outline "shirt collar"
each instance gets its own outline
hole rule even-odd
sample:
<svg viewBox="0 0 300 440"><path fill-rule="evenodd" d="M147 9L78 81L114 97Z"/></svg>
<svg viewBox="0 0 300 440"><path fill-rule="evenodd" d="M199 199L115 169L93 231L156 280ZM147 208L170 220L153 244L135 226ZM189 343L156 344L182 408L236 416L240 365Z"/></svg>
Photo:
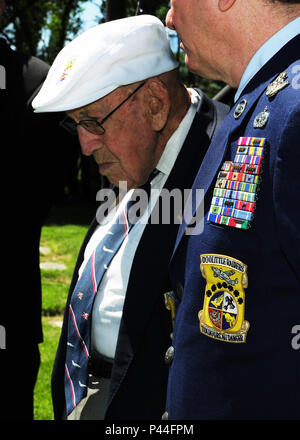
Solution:
<svg viewBox="0 0 300 440"><path fill-rule="evenodd" d="M185 116L178 127L172 135L168 141L160 159L156 167L156 169L165 174L169 175L186 138L191 126L196 113L198 104L200 97L198 93L193 89L187 89L190 93L191 99L191 104L189 109Z"/></svg>
<svg viewBox="0 0 300 440"><path fill-rule="evenodd" d="M235 102L238 100L246 86L260 69L285 45L294 37L299 34L300 24L300 17L298 17L280 30L262 45L258 51L254 55L250 61L242 77L237 91L235 95Z"/></svg>

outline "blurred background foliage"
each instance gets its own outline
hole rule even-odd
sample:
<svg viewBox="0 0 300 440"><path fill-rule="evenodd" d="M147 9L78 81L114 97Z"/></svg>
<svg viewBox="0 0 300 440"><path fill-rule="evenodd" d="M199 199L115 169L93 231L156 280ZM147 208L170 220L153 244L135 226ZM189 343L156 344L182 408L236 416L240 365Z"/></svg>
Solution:
<svg viewBox="0 0 300 440"><path fill-rule="evenodd" d="M57 54L64 46L68 42L85 30L83 26L83 10L87 3L93 3L93 0L57 0L53 1L37 0L17 0L11 1L7 0L5 11L0 22L0 35L6 38L12 48L27 54L38 57L51 64ZM112 20L137 14L151 14L156 16L164 22L169 6L169 0L104 0L97 4L99 11L95 16L94 26L100 22ZM210 81L190 73L184 63L184 55L180 49L177 34L173 32L170 36L173 50L180 63L180 74L183 81L187 86L198 86L211 97L215 96L225 85L220 82Z"/></svg>
<svg viewBox="0 0 300 440"><path fill-rule="evenodd" d="M164 24L169 6L169 0L56 0L52 1L44 0L6 0L4 12L0 18L0 37L5 38L12 49L41 59L51 65L59 51L70 41L89 28L103 22L140 14L151 14L157 16ZM76 149L73 141L65 142L60 138L60 143L65 148L60 148L60 158L55 165L55 184L51 182L54 203L59 205L78 200L87 200L95 202L95 195L100 186L108 186L106 178L100 177L93 158L82 155L78 141L76 140ZM180 41L176 32L168 30L172 49L180 64L179 72L183 83L188 87L198 87L211 97L218 95L219 100L230 104L233 96L231 89L224 94L224 83L211 81L193 74L187 69L184 60L184 54L180 48ZM0 0L0 9L3 4L4 0ZM86 19L88 10L89 21ZM54 155L53 150L49 155Z"/></svg>

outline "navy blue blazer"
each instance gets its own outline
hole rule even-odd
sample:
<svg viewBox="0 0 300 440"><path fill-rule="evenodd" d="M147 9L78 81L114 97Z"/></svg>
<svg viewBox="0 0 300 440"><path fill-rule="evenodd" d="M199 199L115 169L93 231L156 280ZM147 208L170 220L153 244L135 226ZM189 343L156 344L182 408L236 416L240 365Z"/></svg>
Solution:
<svg viewBox="0 0 300 440"><path fill-rule="evenodd" d="M246 87L237 104L227 116L215 136L203 161L192 189L204 189L204 227L200 235L185 235L185 226L180 227L172 259L170 271L173 286L176 293L176 312L173 345L175 352L169 375L166 410L170 419L300 419L300 353L295 334L300 324L300 74L300 34L277 53L256 75ZM233 182L248 173L258 179L250 185L257 185L252 199L249 183ZM267 88L282 72L286 73L274 88L275 96L267 97ZM261 161L252 157L261 153L263 148L263 173L255 175ZM237 222L232 221L233 208L241 211ZM247 162L238 161L237 154L248 154ZM248 148L246 138L254 138L252 151ZM232 184L230 183L229 172L237 172Z"/></svg>
<svg viewBox="0 0 300 440"><path fill-rule="evenodd" d="M168 368L164 360L165 353L171 342L170 337L172 330L170 317L164 303L164 293L171 289L168 273L168 268L178 230L178 224L150 224L146 227L135 254L129 279L114 361L106 419L159 419L165 407L165 402ZM187 137L165 185L170 191L174 188L185 189L191 188L193 181L213 135L228 111L228 107L223 104L212 101L198 90L201 97L196 115ZM64 366L65 360L68 316L66 312L52 376L52 391L55 419L61 419L65 405L64 390ZM95 218L83 243L75 269L66 306L67 311L71 295L78 276L78 270L82 262L85 248L97 225Z"/></svg>

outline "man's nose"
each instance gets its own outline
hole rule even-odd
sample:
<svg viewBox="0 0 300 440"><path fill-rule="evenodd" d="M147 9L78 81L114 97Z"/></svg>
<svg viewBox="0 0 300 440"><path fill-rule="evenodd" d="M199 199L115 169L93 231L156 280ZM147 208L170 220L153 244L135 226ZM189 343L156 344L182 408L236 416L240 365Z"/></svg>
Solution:
<svg viewBox="0 0 300 440"><path fill-rule="evenodd" d="M168 28L172 30L176 30L173 22L173 11L171 7L168 12L166 18L166 24Z"/></svg>
<svg viewBox="0 0 300 440"><path fill-rule="evenodd" d="M100 135L94 134L88 131L83 127L79 125L77 128L79 140L81 146L82 154L86 156L90 156L96 150L102 147L102 140Z"/></svg>

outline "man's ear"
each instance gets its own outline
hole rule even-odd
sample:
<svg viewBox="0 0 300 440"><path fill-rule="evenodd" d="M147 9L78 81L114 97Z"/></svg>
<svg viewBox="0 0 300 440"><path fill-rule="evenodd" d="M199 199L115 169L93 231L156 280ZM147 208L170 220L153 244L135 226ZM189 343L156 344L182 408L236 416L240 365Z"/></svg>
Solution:
<svg viewBox="0 0 300 440"><path fill-rule="evenodd" d="M167 88L161 80L157 78L152 78L147 81L146 88L146 96L147 114L151 123L153 130L157 131L161 131L165 126L167 122L170 110L170 98L169 93Z"/></svg>
<svg viewBox="0 0 300 440"><path fill-rule="evenodd" d="M236 0L218 0L218 6L220 11L222 12L226 12L228 10L232 7Z"/></svg>

